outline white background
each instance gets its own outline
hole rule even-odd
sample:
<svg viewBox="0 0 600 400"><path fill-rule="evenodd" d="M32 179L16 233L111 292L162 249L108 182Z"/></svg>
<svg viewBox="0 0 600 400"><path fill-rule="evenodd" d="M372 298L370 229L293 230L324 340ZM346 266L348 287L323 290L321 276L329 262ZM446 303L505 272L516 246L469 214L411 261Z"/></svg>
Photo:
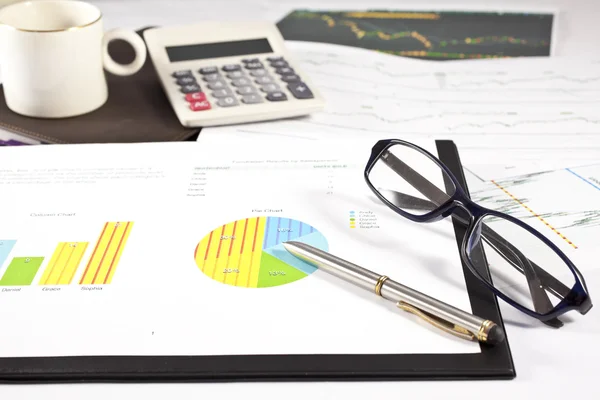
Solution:
<svg viewBox="0 0 600 400"><path fill-rule="evenodd" d="M0 386L0 397L14 399L54 398L75 399L137 398L154 399L254 399L370 399L395 397L412 398L468 399L473 398L500 399L533 397L542 399L597 398L600 393L597 364L599 355L600 320L598 310L594 309L585 317L574 315L568 318L571 322L561 329L555 331L514 313L511 308L501 305L518 378L510 381L435 382L269 383L187 384L140 384L122 385L112 384L9 386ZM415 2L401 2L313 1L307 2L283 0L257 1L238 0L186 1L109 0L96 2L103 10L106 28L123 27L134 29L144 26L199 22L209 19L265 19L275 21L293 7L312 8L342 7L347 8L398 8ZM473 1L461 0L461 4L486 8L493 6L505 9L531 7L558 7L560 12L559 32L555 49L557 55L572 56L596 56L599 50L600 26L600 0L500 1ZM592 296L600 291L600 268L585 273ZM435 5L452 5L458 2L438 1L426 2Z"/></svg>

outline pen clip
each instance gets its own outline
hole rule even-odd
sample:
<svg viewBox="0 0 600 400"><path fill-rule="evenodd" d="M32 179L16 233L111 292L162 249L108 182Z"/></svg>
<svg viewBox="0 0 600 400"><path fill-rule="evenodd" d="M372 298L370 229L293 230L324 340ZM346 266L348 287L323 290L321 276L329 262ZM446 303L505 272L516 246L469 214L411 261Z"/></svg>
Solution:
<svg viewBox="0 0 600 400"><path fill-rule="evenodd" d="M411 313L418 316L436 327L444 331L461 338L468 340L472 340L476 339L476 336L465 328L458 326L443 319L433 315L407 303L402 301L397 303L398 307L403 310Z"/></svg>

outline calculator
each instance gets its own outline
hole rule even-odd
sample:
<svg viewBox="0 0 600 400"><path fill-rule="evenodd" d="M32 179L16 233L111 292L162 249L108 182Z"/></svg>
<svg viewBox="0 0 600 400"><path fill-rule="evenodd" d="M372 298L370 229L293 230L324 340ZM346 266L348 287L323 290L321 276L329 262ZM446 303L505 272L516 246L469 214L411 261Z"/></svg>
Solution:
<svg viewBox="0 0 600 400"><path fill-rule="evenodd" d="M302 72L285 48L284 41L275 24L260 22L204 22L186 26L151 28L143 32L149 53L162 86L181 124L187 127L204 127L244 123L300 116L323 110L325 102L317 89L306 74Z"/></svg>

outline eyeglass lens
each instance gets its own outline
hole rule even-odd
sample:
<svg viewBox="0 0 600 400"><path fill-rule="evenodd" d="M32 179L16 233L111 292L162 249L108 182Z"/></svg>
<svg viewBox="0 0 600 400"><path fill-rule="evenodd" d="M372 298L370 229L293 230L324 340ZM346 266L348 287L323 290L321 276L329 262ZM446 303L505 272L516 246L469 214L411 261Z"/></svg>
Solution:
<svg viewBox="0 0 600 400"><path fill-rule="evenodd" d="M564 260L545 243L535 235L517 224L500 216L487 215L478 221L472 237L467 246L467 256L473 263L478 260L482 248L488 263L492 284L501 292L512 300L533 311L544 313L551 311L575 284L575 276Z"/></svg>
<svg viewBox="0 0 600 400"><path fill-rule="evenodd" d="M445 172L436 162L420 151L404 145L394 145L389 148L378 158L369 174L369 179L371 183L387 201L404 211L413 215L424 215L436 209L450 198L454 193L455 189L451 181ZM446 189L444 177L451 186L449 190Z"/></svg>

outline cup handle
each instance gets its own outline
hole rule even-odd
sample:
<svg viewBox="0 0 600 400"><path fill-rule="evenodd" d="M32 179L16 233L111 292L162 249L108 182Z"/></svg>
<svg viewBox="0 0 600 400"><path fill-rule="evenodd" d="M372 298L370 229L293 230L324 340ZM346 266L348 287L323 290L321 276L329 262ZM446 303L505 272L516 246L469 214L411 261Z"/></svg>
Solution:
<svg viewBox="0 0 600 400"><path fill-rule="evenodd" d="M139 71L145 63L147 55L147 49L145 44L139 35L132 31L118 28L105 33L102 40L102 48L104 68L108 71L116 75L125 76L132 75ZM135 59L129 64L125 65L115 62L109 54L108 50L108 46L110 42L117 39L121 39L128 42L133 48L135 52Z"/></svg>

